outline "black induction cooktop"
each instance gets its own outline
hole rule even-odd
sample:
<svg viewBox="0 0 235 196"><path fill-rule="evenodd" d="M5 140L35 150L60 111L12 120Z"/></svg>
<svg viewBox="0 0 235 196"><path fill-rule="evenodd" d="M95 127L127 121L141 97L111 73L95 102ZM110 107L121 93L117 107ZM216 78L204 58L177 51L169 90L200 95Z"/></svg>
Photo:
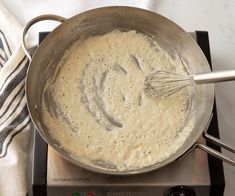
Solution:
<svg viewBox="0 0 235 196"><path fill-rule="evenodd" d="M48 174L49 176L48 165L52 163L55 167L59 163L50 157L49 153L50 149L45 141L41 137L35 129L33 129L32 150L29 162L30 162L30 167L28 175L28 183L29 187L28 196L34 196L61 195L68 196L98 196L103 195L112 196L153 196L151 195L160 196L223 196L225 183L223 165L221 161L215 158L210 155L206 155L208 160L206 164L209 171L209 183L205 185L205 184L190 183L182 184L172 183L170 178L167 183L161 185L161 187L145 186L134 187L130 187L124 184L113 189L112 186L99 186L89 185L89 178L75 178L71 180L83 181L84 179L88 182L85 182L86 186L83 187L74 185L68 186L63 184L68 184L67 181L72 179L66 178L55 178L55 182L56 186L53 187L48 181ZM211 67L211 61L208 32L204 31L197 31L194 33L195 39L205 55ZM214 104L212 120L208 128L208 133L215 137L219 138L219 134L216 104ZM39 34L39 43L47 36L49 32L44 32ZM220 147L214 145L209 142L206 142L208 146L216 150L221 151ZM136 177L147 178L150 174L143 174ZM116 176L108 178L111 180L119 179ZM159 193L158 189L164 190L163 193ZM189 175L182 170L183 175ZM83 173L90 172L82 169ZM104 190L101 195L99 189ZM93 176L97 175L102 176L101 174L92 174ZM58 180L59 184L56 184L56 180ZM72 168L77 166L71 165ZM62 160L62 157L57 160ZM154 174L155 170L151 172ZM123 177L127 179L130 177Z"/></svg>

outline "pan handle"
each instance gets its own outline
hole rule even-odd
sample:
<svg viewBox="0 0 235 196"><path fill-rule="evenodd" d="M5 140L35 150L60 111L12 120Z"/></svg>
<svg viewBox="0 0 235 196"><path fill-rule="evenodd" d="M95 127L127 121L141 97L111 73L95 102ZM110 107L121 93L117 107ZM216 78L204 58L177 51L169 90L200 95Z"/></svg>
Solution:
<svg viewBox="0 0 235 196"><path fill-rule="evenodd" d="M201 143L196 143L196 147L197 147L202 150L219 159L233 166L235 166L235 160L233 160L223 154L222 153L215 150ZM212 136L207 133L207 130L205 130L203 135L205 139L216 145L229 151L233 153L235 153L235 149L231 146L224 143L218 139Z"/></svg>
<svg viewBox="0 0 235 196"><path fill-rule="evenodd" d="M25 25L23 29L22 34L21 40L22 48L24 51L30 62L31 62L32 58L26 46L26 39L25 41L26 34L30 27L36 23L41 21L48 20L52 20L63 23L67 19L61 16L49 14L45 14L47 15L41 15L36 17L32 19Z"/></svg>

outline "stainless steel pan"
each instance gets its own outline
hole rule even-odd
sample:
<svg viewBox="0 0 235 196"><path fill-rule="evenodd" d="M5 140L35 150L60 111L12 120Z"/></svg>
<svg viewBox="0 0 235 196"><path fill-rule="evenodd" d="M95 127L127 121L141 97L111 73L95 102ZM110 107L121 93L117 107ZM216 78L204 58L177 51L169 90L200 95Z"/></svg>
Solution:
<svg viewBox="0 0 235 196"><path fill-rule="evenodd" d="M208 63L202 52L195 41L182 29L174 23L161 15L141 9L129 7L107 7L91 10L77 15L69 19L54 15L45 15L34 18L25 26L22 35L22 42L23 48L30 61L26 82L26 92L28 107L31 117L37 129L46 142L50 145L63 157L73 163L84 168L97 172L103 173L123 175L141 173L157 169L177 159L195 147L197 147L230 164L235 165L235 162L216 151L197 141L204 131L205 138L216 144L233 152L235 152L233 148L228 146L217 139L209 135L205 132L210 121L214 99L214 85L202 85L197 87L196 92L196 97L193 102L189 118L189 122L194 117L196 122L189 136L186 140L180 147L177 152L170 157L160 162L150 166L136 170L119 171L95 166L87 165L72 157L63 148L59 148L56 141L52 139L51 135L42 118L41 103L43 85L45 82L45 73L48 68L55 69L66 48L79 39L84 39L89 36L97 35L101 35L116 29L120 29L125 31L133 29L153 37L172 57L176 52L187 64L191 73L209 72L210 70ZM32 58L28 52L25 45L25 35L30 27L37 22L43 20L53 20L61 22L59 26L49 34L39 47Z"/></svg>

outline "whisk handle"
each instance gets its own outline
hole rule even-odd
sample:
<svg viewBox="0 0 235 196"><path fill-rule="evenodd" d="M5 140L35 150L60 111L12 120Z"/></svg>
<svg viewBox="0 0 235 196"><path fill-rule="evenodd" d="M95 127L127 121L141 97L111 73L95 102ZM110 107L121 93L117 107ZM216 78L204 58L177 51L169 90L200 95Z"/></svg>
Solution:
<svg viewBox="0 0 235 196"><path fill-rule="evenodd" d="M194 81L198 84L215 83L229 81L235 80L235 69L231 70L221 71L215 71L207 73L197 74L193 77Z"/></svg>

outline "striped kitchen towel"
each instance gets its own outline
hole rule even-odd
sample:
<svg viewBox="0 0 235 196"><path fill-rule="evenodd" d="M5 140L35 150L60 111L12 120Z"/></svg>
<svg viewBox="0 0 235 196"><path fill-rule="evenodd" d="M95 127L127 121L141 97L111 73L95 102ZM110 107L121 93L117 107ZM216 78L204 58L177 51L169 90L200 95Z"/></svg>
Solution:
<svg viewBox="0 0 235 196"><path fill-rule="evenodd" d="M31 123L28 113L26 105L25 92L24 88L26 72L28 64L28 60L19 44L20 40L21 27L12 15L6 9L0 1L0 196L10 195L25 196L27 191L26 181L27 157L29 150L29 143Z"/></svg>
<svg viewBox="0 0 235 196"><path fill-rule="evenodd" d="M11 51L9 45L3 32L0 29L0 70L2 69L6 62L9 58L11 55Z"/></svg>

